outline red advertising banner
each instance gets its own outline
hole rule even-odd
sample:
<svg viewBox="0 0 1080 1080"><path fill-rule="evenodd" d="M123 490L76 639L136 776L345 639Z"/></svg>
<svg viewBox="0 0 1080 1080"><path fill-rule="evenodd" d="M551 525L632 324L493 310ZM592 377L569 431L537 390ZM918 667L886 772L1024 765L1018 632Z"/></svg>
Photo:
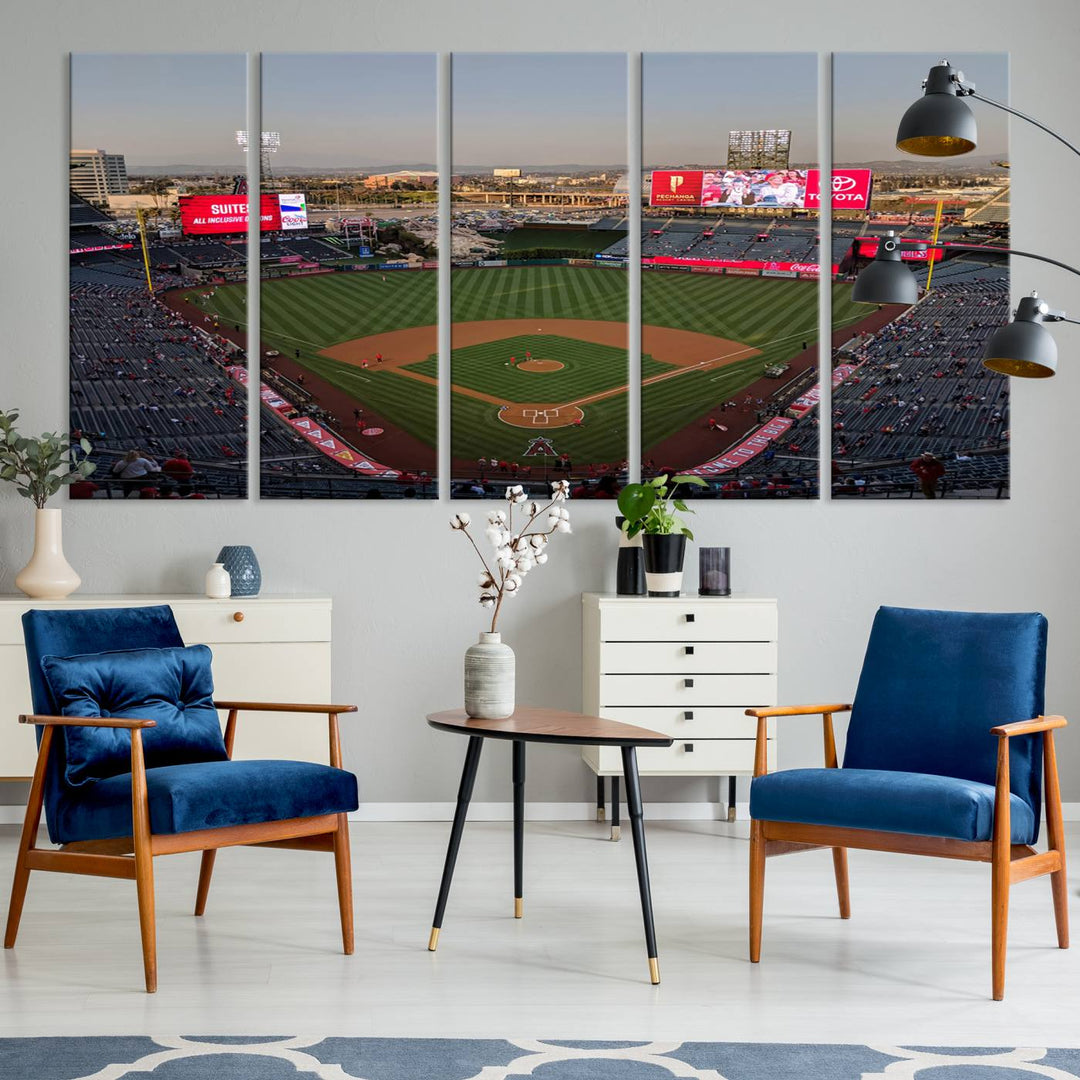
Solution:
<svg viewBox="0 0 1080 1080"><path fill-rule="evenodd" d="M734 207L771 206L816 209L820 208L820 169L791 169L721 170L654 170L651 175L650 205L662 207L687 206ZM869 209L872 180L872 169L835 169L832 175L833 209Z"/></svg>
<svg viewBox="0 0 1080 1080"><path fill-rule="evenodd" d="M707 478L711 476L717 476L744 465L757 456L773 442L785 434L793 425L794 421L786 417L774 417L751 434L733 449L700 466L681 471Z"/></svg>
<svg viewBox="0 0 1080 1080"><path fill-rule="evenodd" d="M329 430L311 417L304 415L291 403L266 384L260 382L260 400L286 423L324 454L349 469L383 479L397 479L401 474L397 471L389 468L362 454L342 441ZM232 366L227 369L230 376L241 385L247 386L248 374L244 367Z"/></svg>
<svg viewBox="0 0 1080 1080"><path fill-rule="evenodd" d="M217 235L246 233L248 226L248 196L198 195L199 196L179 196L182 232L186 235ZM261 207L260 231L277 231L282 228L279 202L277 195L262 195L260 199Z"/></svg>
<svg viewBox="0 0 1080 1080"><path fill-rule="evenodd" d="M901 248L901 256L902 260L919 261L939 261L943 256L943 249L939 247L920 250ZM858 248L857 255L863 258L872 258L876 255L878 247L878 239L874 237L856 237L856 243Z"/></svg>
<svg viewBox="0 0 1080 1080"><path fill-rule="evenodd" d="M872 169L845 169L839 168L832 171L832 208L864 210L869 208L872 180ZM818 209L820 205L820 171L816 169L808 170L805 203L807 209Z"/></svg>
<svg viewBox="0 0 1080 1080"><path fill-rule="evenodd" d="M651 206L701 206L703 175L702 170L659 170L652 173L651 197Z"/></svg>
<svg viewBox="0 0 1080 1080"><path fill-rule="evenodd" d="M681 258L673 256L647 256L642 258L643 267L663 268L668 267L675 269L688 268L730 268L729 272L752 274L762 271L789 273L818 275L821 266L817 263L786 262L755 260L728 260ZM832 265L832 273L837 273L838 265Z"/></svg>
<svg viewBox="0 0 1080 1080"><path fill-rule="evenodd" d="M820 402L820 383L818 383L797 398L786 410L788 415L795 419L800 419L815 408ZM834 368L832 378L832 386L834 390L838 387L861 366L857 364L841 364Z"/></svg>

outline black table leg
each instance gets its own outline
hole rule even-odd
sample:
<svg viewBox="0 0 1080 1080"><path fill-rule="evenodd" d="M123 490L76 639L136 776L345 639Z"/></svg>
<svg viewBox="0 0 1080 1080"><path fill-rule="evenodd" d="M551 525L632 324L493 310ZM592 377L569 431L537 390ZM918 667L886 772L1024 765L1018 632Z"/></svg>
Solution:
<svg viewBox="0 0 1080 1080"><path fill-rule="evenodd" d="M431 952L436 949L464 827L468 808L471 798L484 739L479 736L470 736L457 798L456 808L428 947Z"/></svg>
<svg viewBox="0 0 1080 1080"><path fill-rule="evenodd" d="M727 820L733 823L736 819L736 778L734 775L729 777L728 788L728 801Z"/></svg>
<svg viewBox="0 0 1080 1080"><path fill-rule="evenodd" d="M603 776L597 775L596 821L602 823L605 819L605 780Z"/></svg>
<svg viewBox="0 0 1080 1080"><path fill-rule="evenodd" d="M660 981L645 841L642 802L635 746L623 746L622 757L628 809L632 832L648 956L651 982L655 985Z"/></svg>
<svg viewBox="0 0 1080 1080"><path fill-rule="evenodd" d="M512 747L512 773L514 808L514 912L515 918L521 918L523 914L523 858L525 791L525 741L515 740Z"/></svg>
<svg viewBox="0 0 1080 1080"><path fill-rule="evenodd" d="M620 819L620 804L621 800L620 785L620 778L614 775L611 779L611 826L610 839L613 841L619 841L621 834Z"/></svg>

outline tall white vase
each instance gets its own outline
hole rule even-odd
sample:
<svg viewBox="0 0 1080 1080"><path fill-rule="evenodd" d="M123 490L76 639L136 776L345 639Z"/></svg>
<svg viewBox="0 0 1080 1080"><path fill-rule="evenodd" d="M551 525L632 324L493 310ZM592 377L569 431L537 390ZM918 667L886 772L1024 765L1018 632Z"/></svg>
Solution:
<svg viewBox="0 0 1080 1080"><path fill-rule="evenodd" d="M500 633L481 632L478 643L469 647L465 654L464 671L464 693L466 714L471 718L503 719L513 714L515 706L515 655L510 647L502 643Z"/></svg>
<svg viewBox="0 0 1080 1080"><path fill-rule="evenodd" d="M62 510L45 508L36 510L35 521L35 543L32 558L15 579L16 586L27 595L36 599L62 599L74 592L81 585L81 579L64 557L62 546Z"/></svg>

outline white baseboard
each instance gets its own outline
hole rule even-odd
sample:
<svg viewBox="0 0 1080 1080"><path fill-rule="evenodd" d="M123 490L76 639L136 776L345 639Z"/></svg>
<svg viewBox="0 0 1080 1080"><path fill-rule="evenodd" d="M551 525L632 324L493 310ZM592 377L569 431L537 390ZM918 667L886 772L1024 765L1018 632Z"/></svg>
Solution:
<svg viewBox="0 0 1080 1080"><path fill-rule="evenodd" d="M359 822L393 822L452 821L454 802L427 803L405 802L401 803L365 803L349 819ZM646 819L695 821L726 820L726 808L723 804L697 802L645 803ZM570 821L595 819L595 805L588 802L573 803L533 802L526 805L526 819L530 821ZM512 817L512 804L508 802L484 803L477 802L470 805L469 818L474 821L510 821ZM25 807L15 804L0 805L0 825L22 825ZM1065 802L1062 807L1065 821L1080 821L1080 802ZM737 803L737 819L744 820L748 818L748 803Z"/></svg>
<svg viewBox="0 0 1080 1080"><path fill-rule="evenodd" d="M349 817L351 821L374 822L452 821L456 804L450 801L430 803L365 803ZM691 802L652 803L645 802L645 818L653 820L726 820L726 804ZM532 802L526 804L526 821L572 821L595 820L597 806L590 802ZM470 821L511 821L513 817L512 802L472 802L468 814ZM749 803L737 803L737 818L748 819ZM623 823L627 823L625 804L621 815Z"/></svg>

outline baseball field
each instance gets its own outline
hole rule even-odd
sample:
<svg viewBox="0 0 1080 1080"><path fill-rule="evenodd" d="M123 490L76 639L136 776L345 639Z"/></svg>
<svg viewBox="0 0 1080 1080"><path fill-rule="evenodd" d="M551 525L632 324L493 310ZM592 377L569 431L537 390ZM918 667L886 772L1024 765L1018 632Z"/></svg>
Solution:
<svg viewBox="0 0 1080 1080"><path fill-rule="evenodd" d="M478 457L531 463L524 455L537 436L546 436L557 453L567 453L576 465L621 463L627 455L628 277L622 269L563 266L456 268L452 273L452 454L456 470L474 468ZM345 420L343 434L348 438L352 405L363 410L365 421L386 428L382 447L365 441L364 449L396 469L434 468L437 427L436 273L430 270L323 274L266 281L261 288L262 347L282 354L272 362L287 374L306 372L305 386L327 394L327 405ZM700 429L708 415L761 379L764 367L796 357L816 338L817 289L814 281L649 271L642 277L642 442L645 456L686 429ZM227 322L245 323L245 285L218 286L212 298L198 302ZM850 286L833 287L834 327L857 321L867 310L850 303Z"/></svg>

